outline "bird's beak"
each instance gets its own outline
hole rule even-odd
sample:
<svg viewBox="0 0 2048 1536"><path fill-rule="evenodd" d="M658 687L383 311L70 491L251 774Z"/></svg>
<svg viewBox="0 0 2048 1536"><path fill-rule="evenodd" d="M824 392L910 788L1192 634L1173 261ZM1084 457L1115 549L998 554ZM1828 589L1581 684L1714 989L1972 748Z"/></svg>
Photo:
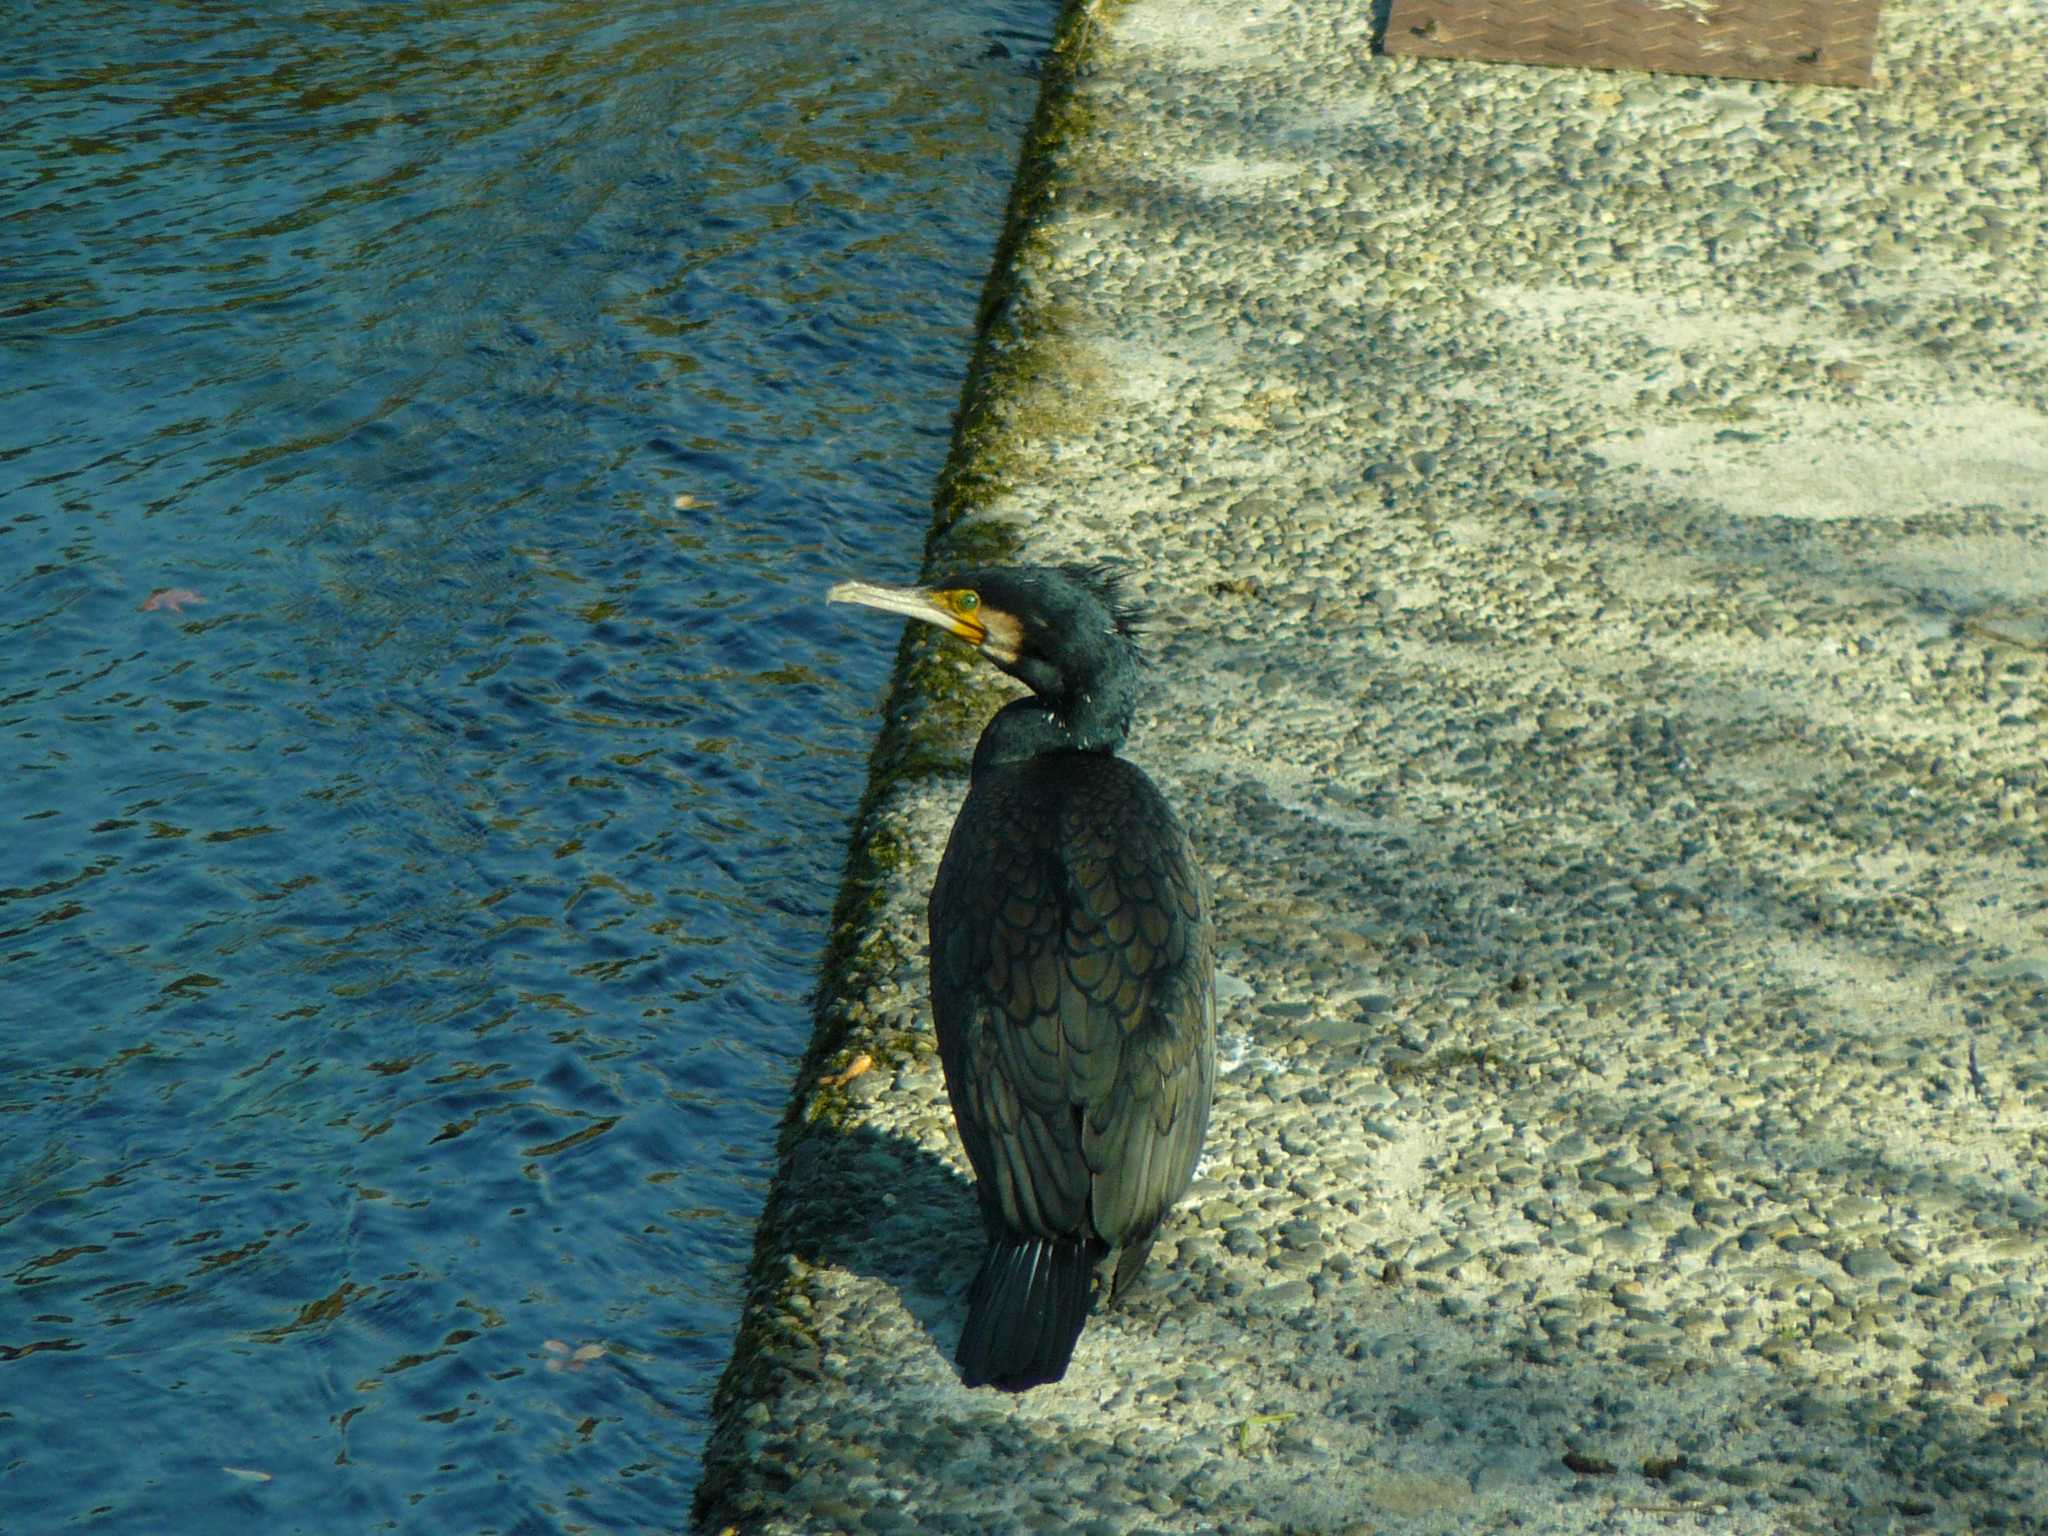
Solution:
<svg viewBox="0 0 2048 1536"><path fill-rule="evenodd" d="M828 601L851 603L905 616L933 624L974 646L980 647L987 638L987 629L974 618L958 613L944 602L941 594L914 587L890 587L855 581L835 584L827 593Z"/></svg>

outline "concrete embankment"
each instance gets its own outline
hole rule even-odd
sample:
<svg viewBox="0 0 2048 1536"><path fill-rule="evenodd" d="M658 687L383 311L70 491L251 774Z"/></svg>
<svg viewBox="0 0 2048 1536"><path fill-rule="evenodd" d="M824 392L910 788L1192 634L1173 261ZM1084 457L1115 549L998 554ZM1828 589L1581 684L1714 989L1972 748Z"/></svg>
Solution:
<svg viewBox="0 0 2048 1536"><path fill-rule="evenodd" d="M814 1048L793 1104L697 1513L711 1531L1849 1531L2048 1529L2048 190L2048 55L2035 6L1944 0L1888 12L1875 91L1392 60L1377 54L1367 7L1135 0L1067 13L1022 171L930 554L1123 559L1155 611L1153 691L1129 750L1181 808L1218 885L1226 1058L1205 1167L1133 1304L1092 1321L1065 1382L1018 1397L962 1389L949 1361L980 1239L924 1007L922 904L993 689L978 664L919 635L905 645L832 938Z"/></svg>

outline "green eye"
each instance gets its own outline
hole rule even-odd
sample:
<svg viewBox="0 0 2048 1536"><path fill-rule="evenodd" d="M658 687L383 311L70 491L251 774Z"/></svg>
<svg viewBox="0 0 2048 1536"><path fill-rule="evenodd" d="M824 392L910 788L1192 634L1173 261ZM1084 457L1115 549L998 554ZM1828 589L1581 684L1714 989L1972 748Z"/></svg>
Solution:
<svg viewBox="0 0 2048 1536"><path fill-rule="evenodd" d="M959 592L955 599L955 609L963 613L976 611L979 605L979 598L976 592L968 590Z"/></svg>

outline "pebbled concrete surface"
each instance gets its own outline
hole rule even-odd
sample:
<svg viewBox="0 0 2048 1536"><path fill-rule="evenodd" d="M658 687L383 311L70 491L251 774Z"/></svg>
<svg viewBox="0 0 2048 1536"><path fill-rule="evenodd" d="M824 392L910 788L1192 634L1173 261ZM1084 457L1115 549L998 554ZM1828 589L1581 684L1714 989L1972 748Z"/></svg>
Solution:
<svg viewBox="0 0 2048 1536"><path fill-rule="evenodd" d="M907 647L821 1001L819 1043L795 1102L698 1512L706 1528L751 1531L1953 1531L2048 1530L2048 313L2048 53L2033 4L1954 0L1888 10L1875 92L1385 59L1357 4L1141 1L1068 13L1061 47L1082 64L1025 167L1041 188L1000 276L957 476L991 488L935 545L1127 560L1157 612L1155 693L1129 750L1182 809L1218 883L1227 1055L1203 1176L1162 1239L1137 1303L1092 1321L1067 1381L1016 1399L960 1388L949 1361L979 1240L923 1005L922 904L984 708L957 653ZM846 644L887 643L850 615Z"/></svg>

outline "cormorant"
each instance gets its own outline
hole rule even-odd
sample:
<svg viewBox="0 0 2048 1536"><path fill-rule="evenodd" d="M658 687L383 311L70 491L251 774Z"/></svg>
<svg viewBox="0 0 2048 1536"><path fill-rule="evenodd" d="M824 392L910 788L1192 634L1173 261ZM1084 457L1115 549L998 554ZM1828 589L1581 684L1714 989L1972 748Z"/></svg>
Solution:
<svg viewBox="0 0 2048 1536"><path fill-rule="evenodd" d="M1214 945L1207 886L1176 816L1143 772L1115 755L1132 723L1141 666L1134 612L1106 568L1066 565L965 570L927 587L895 588L844 581L828 597L922 619L962 639L1033 691L996 712L974 750L969 792L956 820L930 896L930 994L940 1054L959 1132L974 1173L989 1246L969 1291L968 1314L956 1357L965 1383L1017 1390L1061 1379L1097 1294L1097 1265L1113 1255L1108 1295L1113 1302L1140 1273L1162 1219L1189 1186L1206 1130L1215 1076Z"/></svg>

